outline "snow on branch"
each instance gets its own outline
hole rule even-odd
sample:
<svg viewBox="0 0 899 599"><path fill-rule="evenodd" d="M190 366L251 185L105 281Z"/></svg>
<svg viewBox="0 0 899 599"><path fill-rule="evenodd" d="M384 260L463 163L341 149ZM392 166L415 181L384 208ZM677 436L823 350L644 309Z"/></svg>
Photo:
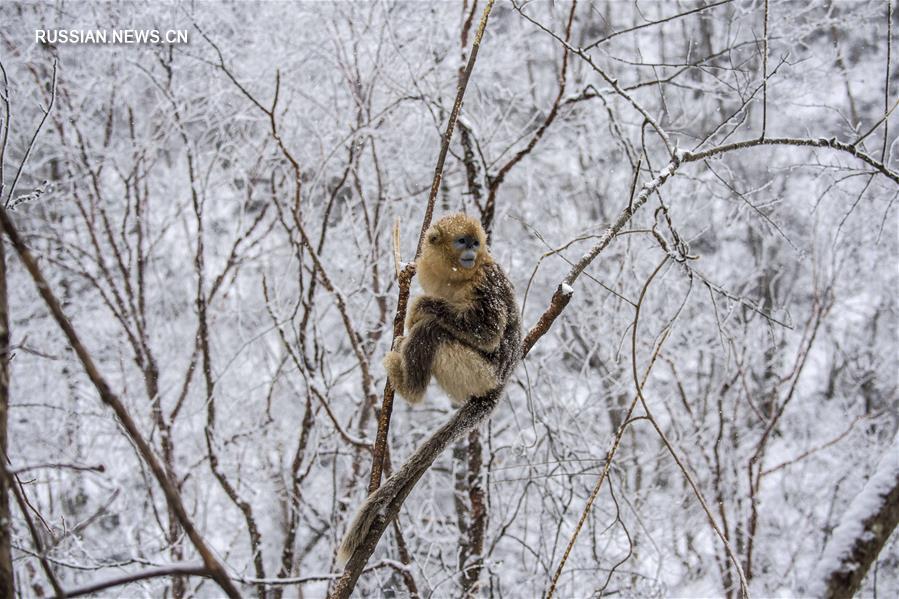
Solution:
<svg viewBox="0 0 899 599"><path fill-rule="evenodd" d="M825 549L808 589L808 595L828 598L851 597L858 591L868 571L899 521L899 434L892 445L881 458L877 469L859 494L853 499Z"/></svg>

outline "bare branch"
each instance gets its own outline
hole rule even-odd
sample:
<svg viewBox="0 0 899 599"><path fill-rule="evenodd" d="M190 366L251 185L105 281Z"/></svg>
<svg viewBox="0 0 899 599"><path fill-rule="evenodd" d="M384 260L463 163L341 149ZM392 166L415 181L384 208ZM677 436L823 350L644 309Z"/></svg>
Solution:
<svg viewBox="0 0 899 599"><path fill-rule="evenodd" d="M43 116L34 132L30 141L20 162L3 207L8 207L12 201L18 183L23 170L26 165L40 133L55 104L57 89L57 75L58 61L54 57L50 96L49 102L47 107L43 112ZM6 103L6 126L4 130L4 138L2 145L4 151L6 146L6 136L8 135L9 117L9 104L7 98ZM0 153L0 161L2 161L2 153ZM8 95L8 81L6 84Z"/></svg>
<svg viewBox="0 0 899 599"><path fill-rule="evenodd" d="M241 595L228 577L223 566L215 556L193 524L173 481L169 478L161 464L120 399L112 390L95 365L91 354L87 351L40 270L35 259L24 243L4 208L0 208L0 224L35 284L39 293L58 325L62 330L103 402L111 408L136 447L142 459L146 462L163 491L169 506L176 515L179 522L199 553L211 576L227 595L234 599Z"/></svg>
<svg viewBox="0 0 899 599"><path fill-rule="evenodd" d="M178 564L169 566L162 566L95 582L66 591L60 595L69 598L93 594L112 588L158 577L185 576L212 577L209 571L203 564Z"/></svg>

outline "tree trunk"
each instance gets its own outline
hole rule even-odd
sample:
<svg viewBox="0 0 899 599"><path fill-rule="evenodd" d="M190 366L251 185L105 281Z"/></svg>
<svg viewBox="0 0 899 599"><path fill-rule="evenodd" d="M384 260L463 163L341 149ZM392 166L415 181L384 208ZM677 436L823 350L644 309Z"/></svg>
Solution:
<svg viewBox="0 0 899 599"><path fill-rule="evenodd" d="M9 396L9 372L10 340L5 249L2 224L0 226L0 461L0 468L6 468L8 464L7 455L7 435ZM9 499L9 481L12 477L3 475L0 479L0 597L15 597L14 575L11 558L11 519Z"/></svg>

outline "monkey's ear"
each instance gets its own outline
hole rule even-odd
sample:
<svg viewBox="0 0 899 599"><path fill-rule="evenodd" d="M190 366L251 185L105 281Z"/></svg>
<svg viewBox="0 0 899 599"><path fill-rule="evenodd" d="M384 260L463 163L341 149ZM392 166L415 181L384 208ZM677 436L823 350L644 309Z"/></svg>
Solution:
<svg viewBox="0 0 899 599"><path fill-rule="evenodd" d="M440 228L436 224L428 229L427 236L427 241L431 244L436 244L440 242L443 233Z"/></svg>

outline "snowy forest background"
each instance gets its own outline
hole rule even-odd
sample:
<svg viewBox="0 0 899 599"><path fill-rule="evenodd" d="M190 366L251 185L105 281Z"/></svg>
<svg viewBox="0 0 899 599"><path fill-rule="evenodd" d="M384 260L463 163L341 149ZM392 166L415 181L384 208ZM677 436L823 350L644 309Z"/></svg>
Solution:
<svg viewBox="0 0 899 599"><path fill-rule="evenodd" d="M522 360L492 421L441 457L412 493L358 581L357 596L537 597L559 572L555 596L739 597L743 577L753 597L818 595L836 554L824 550L853 532L852 505L879 466L889 482L899 469L897 381L897 163L895 7L881 0L833 1L725 0L704 2L498 2L492 9L447 158L435 212L464 210L486 223L494 256L515 283L527 331L571 285L570 302ZM164 470L192 523L243 595L322 597L337 583L334 550L367 489L385 376L380 362L391 343L398 288L391 230L398 221L400 261L413 260L441 140L486 0L417 3L4 3L0 10L0 141L5 149L0 201L90 356ZM9 395L2 397L8 460L0 509L18 597L42 597L157 568L178 572L100 590L98 596L221 597L132 435L101 398L9 240L4 241L9 324ZM396 401L390 426L388 468L395 467L450 414L449 401L434 386L420 408ZM42 45L34 42L34 29L190 29L187 45ZM899 592L899 544L895 533L872 562L859 594L890 598ZM630 205L635 213L572 279L573 268ZM697 158L700 151L763 139L816 140L815 144L757 143Z"/></svg>

